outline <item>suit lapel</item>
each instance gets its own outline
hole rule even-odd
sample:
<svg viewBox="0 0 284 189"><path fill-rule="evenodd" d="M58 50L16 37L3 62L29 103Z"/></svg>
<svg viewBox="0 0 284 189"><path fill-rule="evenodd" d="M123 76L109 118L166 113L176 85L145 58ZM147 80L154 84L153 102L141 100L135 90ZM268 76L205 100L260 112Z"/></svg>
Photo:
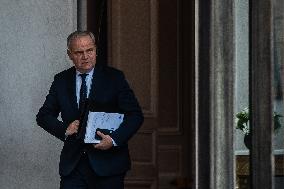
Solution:
<svg viewBox="0 0 284 189"><path fill-rule="evenodd" d="M79 114L78 103L77 105L76 89L76 71L74 67L73 68L70 72L67 79L67 87L70 101L71 105L75 111L76 110Z"/></svg>
<svg viewBox="0 0 284 189"><path fill-rule="evenodd" d="M91 100L95 100L96 98L96 91L100 91L97 89L101 89L100 90L103 88L104 81L103 83L104 78L103 80L104 75L103 72L103 68L101 67L96 67L93 74L92 83L90 91L89 97Z"/></svg>

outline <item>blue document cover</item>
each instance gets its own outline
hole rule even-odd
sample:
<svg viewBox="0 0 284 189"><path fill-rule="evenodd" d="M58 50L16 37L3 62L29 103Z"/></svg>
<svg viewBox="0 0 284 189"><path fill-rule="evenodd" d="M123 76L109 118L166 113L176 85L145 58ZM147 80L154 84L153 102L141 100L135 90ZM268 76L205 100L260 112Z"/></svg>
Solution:
<svg viewBox="0 0 284 189"><path fill-rule="evenodd" d="M97 129L105 134L110 134L118 128L122 122L124 117L124 114L116 113L96 112L89 112L87 123L86 132L84 142L87 143L100 143L100 139L96 134Z"/></svg>

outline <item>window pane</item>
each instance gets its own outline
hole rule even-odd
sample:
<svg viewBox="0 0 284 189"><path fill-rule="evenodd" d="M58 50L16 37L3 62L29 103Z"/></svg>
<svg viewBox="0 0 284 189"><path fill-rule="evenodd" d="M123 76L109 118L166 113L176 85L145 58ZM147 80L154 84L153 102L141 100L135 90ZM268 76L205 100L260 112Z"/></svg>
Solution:
<svg viewBox="0 0 284 189"><path fill-rule="evenodd" d="M249 4L247 0L237 0L235 5L236 9L235 15L236 27L236 96L235 94L236 102L236 114L239 114L236 117L236 130L235 135L236 163L236 170L237 188L248 188L249 168L249 148L246 146L244 141L249 137L248 132L248 122L241 124L242 120L246 120L246 114L248 113L249 97Z"/></svg>
<svg viewBox="0 0 284 189"><path fill-rule="evenodd" d="M274 113L274 126L275 130L274 135L274 151L273 149L275 160L274 177L274 181L275 189L279 189L284 187L284 160L283 156L284 152L284 139L283 118L280 118L278 123L278 118L277 114L280 114L284 116L283 90L284 84L283 86L284 62L284 10L284 5L282 0L274 0L273 21L273 30L274 34L273 38L274 46L274 55L273 53L274 61L274 112L276 112L276 116ZM282 127L279 126L282 125Z"/></svg>

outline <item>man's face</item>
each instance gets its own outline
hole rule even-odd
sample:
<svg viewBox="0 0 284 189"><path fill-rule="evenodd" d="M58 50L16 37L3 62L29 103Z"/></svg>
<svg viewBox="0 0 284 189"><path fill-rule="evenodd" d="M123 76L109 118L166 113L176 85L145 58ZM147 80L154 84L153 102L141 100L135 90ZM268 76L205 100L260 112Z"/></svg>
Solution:
<svg viewBox="0 0 284 189"><path fill-rule="evenodd" d="M91 69L95 66L96 62L96 48L94 43L90 36L83 36L74 39L71 41L70 48L68 51L68 55L69 57L72 61L75 67L79 72L84 73L91 71Z"/></svg>

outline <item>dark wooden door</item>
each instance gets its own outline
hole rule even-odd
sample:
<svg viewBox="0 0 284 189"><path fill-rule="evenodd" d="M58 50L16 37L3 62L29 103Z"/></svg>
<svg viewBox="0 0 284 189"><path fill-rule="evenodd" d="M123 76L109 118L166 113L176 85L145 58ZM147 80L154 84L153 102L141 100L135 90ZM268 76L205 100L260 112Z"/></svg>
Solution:
<svg viewBox="0 0 284 189"><path fill-rule="evenodd" d="M145 117L145 121L142 127L129 143L132 160L132 170L128 173L125 185L127 189L162 189L179 188L174 185L177 180L182 180L188 182L193 179L192 171L194 171L193 161L194 141L194 114L195 110L194 95L194 1L180 0L109 0L107 3L107 27L108 64L119 69L123 70L142 106Z"/></svg>
<svg viewBox="0 0 284 189"><path fill-rule="evenodd" d="M183 187L189 188L193 181L194 163L194 131L193 129L195 112L194 79L195 76L194 61L194 1L180 0L161 0L159 3L159 63L159 91L157 139L157 157L158 171L159 189L166 189L173 188L170 186L177 185Z"/></svg>

